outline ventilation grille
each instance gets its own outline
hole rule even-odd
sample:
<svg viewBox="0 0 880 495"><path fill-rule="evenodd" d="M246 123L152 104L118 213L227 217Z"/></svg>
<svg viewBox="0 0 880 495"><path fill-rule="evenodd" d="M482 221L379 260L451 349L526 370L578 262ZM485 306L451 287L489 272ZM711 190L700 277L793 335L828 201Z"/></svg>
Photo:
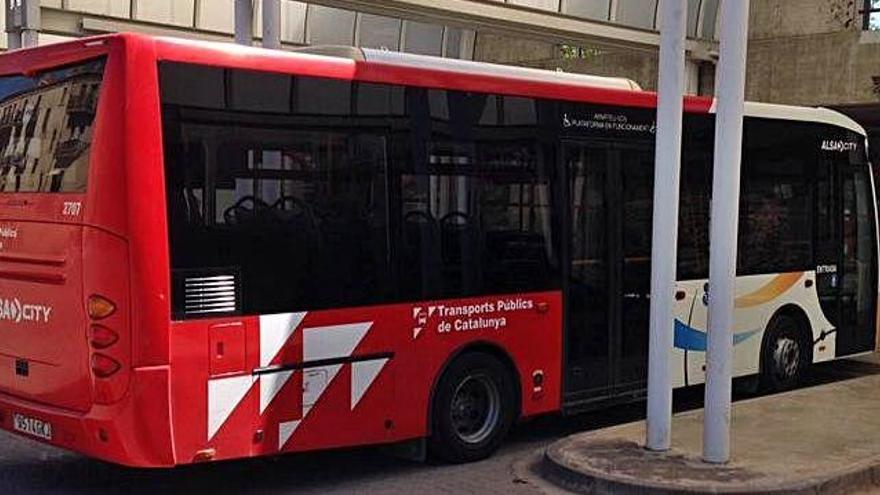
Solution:
<svg viewBox="0 0 880 495"><path fill-rule="evenodd" d="M237 274L226 271L208 272L204 271L194 272L189 271L185 273L180 273L177 284L178 293L176 309L175 313L183 317L205 317L225 315L238 313L240 309L239 287Z"/></svg>

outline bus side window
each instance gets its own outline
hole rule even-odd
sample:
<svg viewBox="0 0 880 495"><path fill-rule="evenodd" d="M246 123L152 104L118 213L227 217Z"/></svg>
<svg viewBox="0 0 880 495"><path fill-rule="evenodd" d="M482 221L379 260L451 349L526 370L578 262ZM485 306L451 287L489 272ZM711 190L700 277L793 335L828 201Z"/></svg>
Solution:
<svg viewBox="0 0 880 495"><path fill-rule="evenodd" d="M559 265L556 220L552 215L554 147L539 141L539 108L548 103L530 99L409 88L408 93L410 128L410 149L398 148L395 163L402 164L400 177L401 283L405 295L419 295L426 298L551 289L559 285Z"/></svg>
<svg viewBox="0 0 880 495"><path fill-rule="evenodd" d="M678 246L678 280L691 280L708 278L709 237L709 214L711 193L714 132L714 118L709 116L693 115L686 115L684 122L684 141L682 149Z"/></svg>
<svg viewBox="0 0 880 495"><path fill-rule="evenodd" d="M747 146L743 158L741 186L738 275L763 274L810 270L813 263L813 243L812 198L810 177L816 161L814 133L810 125L757 119L747 119L745 129Z"/></svg>
<svg viewBox="0 0 880 495"><path fill-rule="evenodd" d="M394 293L389 258L386 185L388 136L379 128L335 125L341 117L356 123L352 94L358 88L350 82L226 69L221 71L171 63L160 65L166 147L166 175L173 270L179 273L234 273L240 281L241 314L263 314L364 305L387 300ZM212 83L210 93L189 96L186 87L193 79ZM179 294L175 294L175 308L182 308ZM376 101L368 110L382 110Z"/></svg>

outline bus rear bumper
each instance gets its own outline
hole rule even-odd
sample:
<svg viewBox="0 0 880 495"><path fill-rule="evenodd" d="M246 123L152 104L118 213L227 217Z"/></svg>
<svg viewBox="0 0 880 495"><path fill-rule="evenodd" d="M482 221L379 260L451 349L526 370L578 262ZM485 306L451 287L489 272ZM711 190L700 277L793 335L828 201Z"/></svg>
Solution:
<svg viewBox="0 0 880 495"><path fill-rule="evenodd" d="M95 405L86 413L80 413L19 399L11 395L0 393L0 429L13 433L20 436L113 463L132 467L151 468L170 467L176 465L173 450L169 405L169 371L167 366L134 369L128 394L120 402L110 405Z"/></svg>

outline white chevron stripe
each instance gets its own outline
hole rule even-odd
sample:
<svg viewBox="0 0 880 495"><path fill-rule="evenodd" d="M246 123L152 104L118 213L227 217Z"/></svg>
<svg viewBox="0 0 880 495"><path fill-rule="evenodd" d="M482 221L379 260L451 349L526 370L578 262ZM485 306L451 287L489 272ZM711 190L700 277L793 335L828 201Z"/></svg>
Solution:
<svg viewBox="0 0 880 495"><path fill-rule="evenodd" d="M260 366L265 367L269 365L288 341L307 314L305 311L298 313L291 313L268 315L261 315L259 319L260 321Z"/></svg>
<svg viewBox="0 0 880 495"><path fill-rule="evenodd" d="M329 387L342 367L342 364L324 366L304 369L303 402L303 419L319 401L321 397Z"/></svg>
<svg viewBox="0 0 880 495"><path fill-rule="evenodd" d="M379 359L352 363L351 400L351 408L353 411L389 360L388 358Z"/></svg>
<svg viewBox="0 0 880 495"><path fill-rule="evenodd" d="M302 420L295 420L293 421L280 423L279 428L279 450L281 450L287 443L298 428Z"/></svg>
<svg viewBox="0 0 880 495"><path fill-rule="evenodd" d="M304 360L309 361L349 357L369 331L372 326L373 322L364 322L360 323L321 327L305 328L303 332L303 346Z"/></svg>
<svg viewBox="0 0 880 495"><path fill-rule="evenodd" d="M276 396L293 375L295 371L280 371L275 373L260 375L260 414L263 414Z"/></svg>
<svg viewBox="0 0 880 495"><path fill-rule="evenodd" d="M257 378L249 375L209 380L208 384L208 439L211 440L244 398Z"/></svg>
<svg viewBox="0 0 880 495"><path fill-rule="evenodd" d="M372 327L372 322L359 323L307 328L303 329L303 358L305 362L349 357L354 351ZM279 424L279 451L284 448L294 433L333 382L344 364L336 364L303 369L302 416L299 420ZM361 397L381 370L384 362L376 370L371 367L363 368L359 375L363 375ZM261 398L265 395L268 401L266 407L277 393L276 385L280 388L284 383L278 384L266 384L266 393ZM264 379L272 375L264 375Z"/></svg>
<svg viewBox="0 0 880 495"><path fill-rule="evenodd" d="M319 400L329 387L343 366L342 364L332 365L303 369L303 378L302 417L298 420L279 424L279 450L283 449L301 423L307 416L313 407Z"/></svg>

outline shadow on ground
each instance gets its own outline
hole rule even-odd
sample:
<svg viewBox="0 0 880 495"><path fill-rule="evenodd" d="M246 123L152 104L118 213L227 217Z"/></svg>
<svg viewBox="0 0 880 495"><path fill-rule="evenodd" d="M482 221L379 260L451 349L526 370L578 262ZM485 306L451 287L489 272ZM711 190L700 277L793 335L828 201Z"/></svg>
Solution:
<svg viewBox="0 0 880 495"><path fill-rule="evenodd" d="M470 489L497 478L500 485L507 486L513 481L509 466L518 459L569 434L640 420L644 417L644 402L636 402L570 417L550 416L536 419L517 427L501 451L495 458L470 466L447 466L411 462L393 457L375 448L291 455L273 458L189 466L170 470L141 470L124 468L84 458L5 435L0 436L0 494L38 493L165 494L277 493L380 490L387 485L393 492L432 491L431 486L417 486L422 483L440 483L445 491L455 492L456 487ZM817 366L806 386L813 386L873 374L880 374L880 362L876 358L835 362ZM682 411L701 407L703 391L700 386L676 392L676 411ZM737 398L750 398L745 393Z"/></svg>

